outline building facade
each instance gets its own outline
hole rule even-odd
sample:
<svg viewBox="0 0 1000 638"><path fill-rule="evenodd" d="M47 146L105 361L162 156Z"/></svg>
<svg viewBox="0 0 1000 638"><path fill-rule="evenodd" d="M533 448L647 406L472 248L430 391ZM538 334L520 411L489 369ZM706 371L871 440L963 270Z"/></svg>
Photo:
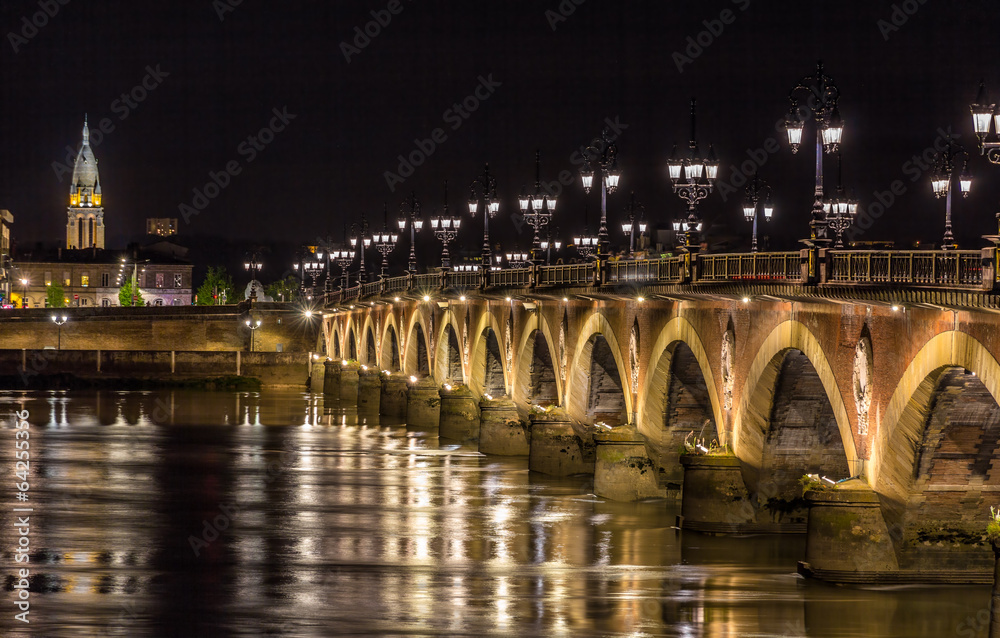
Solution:
<svg viewBox="0 0 1000 638"><path fill-rule="evenodd" d="M62 286L64 305L74 307L110 307L119 305L119 291L121 279L134 277L145 304L155 306L191 305L193 297L192 265L178 262L170 263L154 263L144 260L123 262L106 251L67 251L53 259L42 259L38 261L14 261L15 277L12 294L16 300L27 298L29 308L49 307L49 291L53 285ZM73 254L84 252L88 255Z"/></svg>
<svg viewBox="0 0 1000 638"><path fill-rule="evenodd" d="M146 231L147 235L155 235L165 237L169 237L177 234L178 230L178 218L146 218Z"/></svg>
<svg viewBox="0 0 1000 638"><path fill-rule="evenodd" d="M76 158L71 182L69 204L67 210L66 249L105 248L105 236L104 213L97 161L90 144L88 123L85 116L82 144Z"/></svg>

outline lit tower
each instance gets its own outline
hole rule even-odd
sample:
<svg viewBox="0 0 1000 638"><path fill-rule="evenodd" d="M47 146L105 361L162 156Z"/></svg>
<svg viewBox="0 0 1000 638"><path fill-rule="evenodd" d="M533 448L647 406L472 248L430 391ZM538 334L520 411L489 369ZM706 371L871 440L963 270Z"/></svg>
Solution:
<svg viewBox="0 0 1000 638"><path fill-rule="evenodd" d="M102 196L97 161L90 144L88 123L85 115L83 130L83 141L75 161L70 190L70 201L67 213L66 248L71 249L97 248L103 249L105 245L104 211L102 205Z"/></svg>

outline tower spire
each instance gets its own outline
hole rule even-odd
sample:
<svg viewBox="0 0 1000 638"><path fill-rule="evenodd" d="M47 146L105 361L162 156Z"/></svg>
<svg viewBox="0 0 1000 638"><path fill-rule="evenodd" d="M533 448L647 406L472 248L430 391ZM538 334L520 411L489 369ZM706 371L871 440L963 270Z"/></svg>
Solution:
<svg viewBox="0 0 1000 638"><path fill-rule="evenodd" d="M89 114L85 113L85 120L83 128L83 145L89 145L89 134L88 115Z"/></svg>

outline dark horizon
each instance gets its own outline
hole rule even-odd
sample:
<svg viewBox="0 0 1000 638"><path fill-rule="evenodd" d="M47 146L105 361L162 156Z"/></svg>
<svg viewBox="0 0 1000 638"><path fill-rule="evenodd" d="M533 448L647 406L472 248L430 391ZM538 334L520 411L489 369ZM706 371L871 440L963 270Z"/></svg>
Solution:
<svg viewBox="0 0 1000 638"><path fill-rule="evenodd" d="M482 221L467 218L467 186L489 161L503 205L490 234L507 249L530 247L529 228L519 233L512 217L521 185L534 185L534 150L540 149L542 181L551 182L569 170L574 181L562 190L554 224L564 241L582 231L585 208L591 233L596 233L600 196L583 194L572 157L611 121L625 125L617 141L623 175L619 192L609 197L609 226L614 242L623 243L619 225L630 192L635 191L652 225L666 225L684 209L670 190L665 164L673 144L687 142L689 99L698 98L698 138L703 151L711 141L721 161L720 183L773 137L781 144L759 170L775 189L776 218L759 232L771 235L773 248L793 248L807 233L813 178L812 145L793 155L775 124L788 112L788 91L822 59L841 90L840 108L844 118L844 185L867 207L899 180L904 192L858 239L938 244L943 230L944 202L933 198L928 175L907 163L950 127L969 151L975 180L970 198L955 200L955 234L962 248L979 248L982 234L995 233L1000 190L990 164L979 155L968 112L980 78L1000 97L1000 76L989 67L1000 51L999 20L986 3L812 3L721 0L711 3L522 2L494 5L398 2L346 7L292 1L279 8L251 0L144 5L116 2L62 4L35 36L19 41L23 20L40 11L38 0L4 3L4 85L9 88L0 133L7 144L0 205L15 214L14 237L21 246L62 241L69 180L56 168L78 144L85 112L93 131L106 119L115 129L92 142L101 170L109 249L142 237L146 217L181 217L180 238L222 236L238 243L310 244L329 234L335 239L362 214L378 229L385 202L393 225L401 201L413 191L427 215L441 208L447 178L451 213L466 216L459 245L481 246ZM740 213L742 187L724 200L718 190L701 207L714 237L735 236L748 246L750 229ZM239 169L204 209L185 222L180 208L233 161ZM434 139L436 128L445 137L401 185L385 173L399 173L399 159ZM387 22L365 47L355 31L375 19ZM454 105L478 89L478 107L465 118ZM120 97L146 80L146 98L132 105ZM283 128L256 146L248 139L275 122ZM825 156L828 194L836 184L836 159ZM436 254L438 244L425 229L419 245Z"/></svg>

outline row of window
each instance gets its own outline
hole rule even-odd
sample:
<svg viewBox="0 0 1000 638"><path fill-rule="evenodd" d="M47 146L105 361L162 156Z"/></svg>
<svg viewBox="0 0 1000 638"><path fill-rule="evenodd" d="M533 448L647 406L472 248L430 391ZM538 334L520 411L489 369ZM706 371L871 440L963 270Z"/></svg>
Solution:
<svg viewBox="0 0 1000 638"><path fill-rule="evenodd" d="M28 307L37 308L49 307L49 303L47 298L40 300L28 297ZM78 300L68 300L68 306L73 307L73 306L84 307L92 305L86 297ZM149 302L152 306L165 306L163 298L156 298ZM105 298L101 300L101 306L106 307L117 306L117 303L112 304L112 300ZM185 301L179 298L174 298L170 305L176 306L185 305Z"/></svg>
<svg viewBox="0 0 1000 638"><path fill-rule="evenodd" d="M165 288L165 285L168 280L166 273L159 272L154 274L153 280L155 288ZM109 287L112 285L117 285L117 280L114 280L114 284L110 273L105 272L101 274L101 287ZM183 288L183 275L180 273L173 273L172 281L173 283L173 288ZM149 287L146 274L142 273L137 275L139 288L144 288ZM80 275L79 285L82 287L90 287L90 275L87 273ZM73 286L71 275L70 271L64 271L62 280L64 286L69 287ZM53 280L51 270L44 273L45 286L50 286Z"/></svg>

